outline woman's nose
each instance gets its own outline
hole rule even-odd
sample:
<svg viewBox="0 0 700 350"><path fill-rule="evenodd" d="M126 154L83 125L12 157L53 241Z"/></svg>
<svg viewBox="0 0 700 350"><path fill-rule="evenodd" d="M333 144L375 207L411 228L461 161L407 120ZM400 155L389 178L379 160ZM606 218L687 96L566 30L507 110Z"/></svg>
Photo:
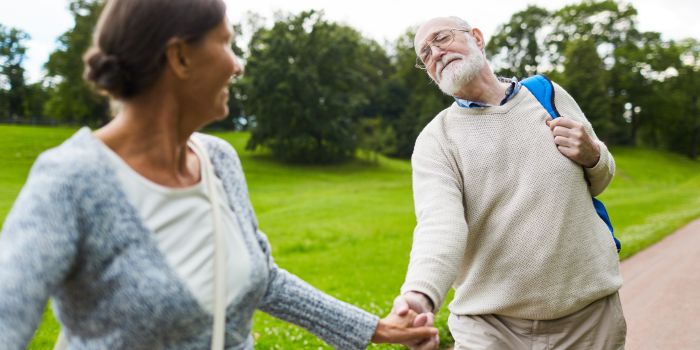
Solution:
<svg viewBox="0 0 700 350"><path fill-rule="evenodd" d="M238 58L234 55L233 58L233 63L234 68L232 76L234 78L240 76L242 76L244 73L244 67Z"/></svg>

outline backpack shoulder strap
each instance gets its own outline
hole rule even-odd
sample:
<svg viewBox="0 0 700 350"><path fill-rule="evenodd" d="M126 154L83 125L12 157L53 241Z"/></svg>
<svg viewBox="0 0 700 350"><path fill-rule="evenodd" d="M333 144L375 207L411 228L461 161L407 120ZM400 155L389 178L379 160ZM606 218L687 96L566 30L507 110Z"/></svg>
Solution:
<svg viewBox="0 0 700 350"><path fill-rule="evenodd" d="M535 75L520 81L536 98L552 117L554 119L558 118L560 115L554 103L554 90L552 82L545 75Z"/></svg>
<svg viewBox="0 0 700 350"><path fill-rule="evenodd" d="M560 116L560 115L554 103L554 92L553 83L545 75L535 75L520 81L535 97L549 114L555 119ZM599 217L604 221L610 232L615 243L618 252L618 254L621 248L621 242L615 237L612 225L608 214L604 204L595 198L592 198L594 207ZM586 177L587 182L590 180Z"/></svg>

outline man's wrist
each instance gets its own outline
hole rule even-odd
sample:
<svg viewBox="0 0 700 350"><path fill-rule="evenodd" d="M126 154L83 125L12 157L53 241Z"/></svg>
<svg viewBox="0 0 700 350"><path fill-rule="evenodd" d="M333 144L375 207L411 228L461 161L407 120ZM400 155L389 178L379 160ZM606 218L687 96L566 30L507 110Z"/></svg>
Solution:
<svg viewBox="0 0 700 350"><path fill-rule="evenodd" d="M434 311L434 304L432 300L425 294L421 292L415 291L409 291L404 294L407 294L414 295L424 309L430 312Z"/></svg>
<svg viewBox="0 0 700 350"><path fill-rule="evenodd" d="M589 164L585 165L586 168L593 168L597 165L600 160L600 154L592 160Z"/></svg>
<svg viewBox="0 0 700 350"><path fill-rule="evenodd" d="M601 152L600 147L597 142L593 141L594 149L594 155L592 158L591 162L588 163L590 164L583 165L587 168L593 168L599 163L601 156Z"/></svg>

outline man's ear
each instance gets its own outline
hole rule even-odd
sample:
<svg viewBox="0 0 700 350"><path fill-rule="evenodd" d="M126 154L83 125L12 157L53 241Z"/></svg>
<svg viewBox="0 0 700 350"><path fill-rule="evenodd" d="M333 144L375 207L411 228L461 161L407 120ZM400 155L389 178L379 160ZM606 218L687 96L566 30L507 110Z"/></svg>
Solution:
<svg viewBox="0 0 700 350"><path fill-rule="evenodd" d="M477 28L473 28L472 31L472 36L475 38L477 46L483 51L485 47L485 43L483 33Z"/></svg>
<svg viewBox="0 0 700 350"><path fill-rule="evenodd" d="M185 42L178 38L171 38L167 44L165 53L167 64L175 75L177 77L181 79L187 79L190 73L191 61L189 57L190 52L189 48Z"/></svg>

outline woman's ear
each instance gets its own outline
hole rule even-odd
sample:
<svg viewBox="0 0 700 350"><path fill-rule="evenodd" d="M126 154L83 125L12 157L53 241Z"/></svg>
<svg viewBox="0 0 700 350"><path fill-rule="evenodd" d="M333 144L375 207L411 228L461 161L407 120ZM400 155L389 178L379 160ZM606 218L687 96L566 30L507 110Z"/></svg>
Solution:
<svg viewBox="0 0 700 350"><path fill-rule="evenodd" d="M189 57L190 51L188 45L182 40L178 38L171 38L167 44L165 53L166 57L166 62L177 78L186 79L190 76L191 59Z"/></svg>

